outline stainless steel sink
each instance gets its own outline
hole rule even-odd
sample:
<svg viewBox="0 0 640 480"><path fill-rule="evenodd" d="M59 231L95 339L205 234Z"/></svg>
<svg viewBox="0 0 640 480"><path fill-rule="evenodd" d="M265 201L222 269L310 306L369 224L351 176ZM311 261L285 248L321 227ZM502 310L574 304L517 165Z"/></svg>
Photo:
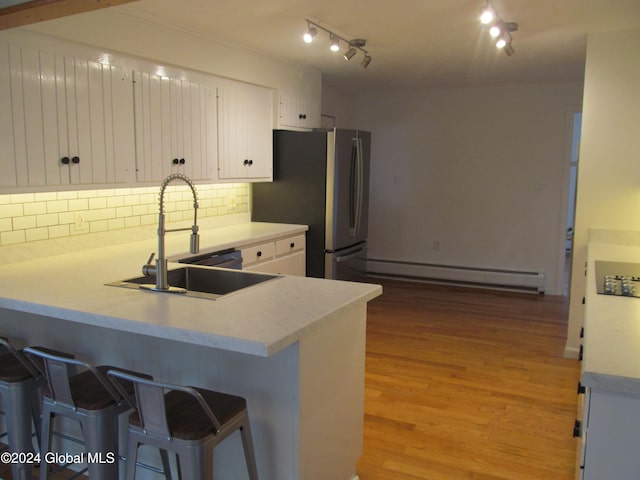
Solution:
<svg viewBox="0 0 640 480"><path fill-rule="evenodd" d="M172 287L171 292L180 293L189 296L210 299L218 299L233 292L243 289L268 281L280 278L280 276L227 269L222 269L192 266L186 266L167 271L168 284ZM109 283L106 285L126 288L154 290L156 285L156 275L146 275L121 281Z"/></svg>

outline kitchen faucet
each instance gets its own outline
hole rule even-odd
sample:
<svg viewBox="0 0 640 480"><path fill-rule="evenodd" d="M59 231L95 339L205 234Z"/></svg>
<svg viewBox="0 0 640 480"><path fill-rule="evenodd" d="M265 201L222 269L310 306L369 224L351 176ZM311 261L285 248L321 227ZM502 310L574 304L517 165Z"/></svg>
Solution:
<svg viewBox="0 0 640 480"><path fill-rule="evenodd" d="M177 287L172 287L168 284L167 275L167 260L165 252L165 233L172 232L191 230L190 247L191 254L197 254L199 251L199 238L197 222L197 216L198 202L197 193L194 184L186 175L179 173L174 173L165 178L162 183L160 188L159 203L159 216L157 233L158 237L158 257L154 265L151 263L155 255L153 252L142 269L144 275L156 275L156 286L142 286L142 288L147 288L154 291L178 293L185 293L187 290ZM182 180L190 187L193 194L194 202L194 219L192 227L179 228L173 229L165 229L164 198L164 193L168 185L175 180Z"/></svg>

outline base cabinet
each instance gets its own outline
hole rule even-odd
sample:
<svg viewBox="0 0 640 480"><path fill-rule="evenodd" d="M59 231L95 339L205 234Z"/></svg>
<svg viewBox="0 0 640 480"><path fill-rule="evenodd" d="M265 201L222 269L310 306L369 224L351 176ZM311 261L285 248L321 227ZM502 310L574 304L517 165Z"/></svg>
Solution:
<svg viewBox="0 0 640 480"><path fill-rule="evenodd" d="M300 276L306 276L306 246L305 235L296 235L298 236L287 237L268 242L247 246L242 248L243 270L277 274L282 274Z"/></svg>
<svg viewBox="0 0 640 480"><path fill-rule="evenodd" d="M590 389L585 405L583 430L581 438L581 443L578 447L578 455L582 454L582 464L578 466L576 478L580 480L600 480L613 477L617 480L637 480L640 476L640 457L638 453L637 436L640 429L640 396L603 390Z"/></svg>

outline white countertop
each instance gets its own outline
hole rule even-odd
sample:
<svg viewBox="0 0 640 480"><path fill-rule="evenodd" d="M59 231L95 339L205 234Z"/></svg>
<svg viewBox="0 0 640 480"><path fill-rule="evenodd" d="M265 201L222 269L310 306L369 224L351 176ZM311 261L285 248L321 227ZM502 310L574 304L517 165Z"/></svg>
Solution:
<svg viewBox="0 0 640 480"><path fill-rule="evenodd" d="M142 267L151 252L156 252L156 241L145 240L137 242L88 250L0 266L0 307L92 325L262 356L269 356L300 339L306 331L338 310L358 302L366 302L380 295L383 289L378 285L286 276L241 290L217 300L212 300L107 286L106 283L140 276ZM246 223L225 227L201 230L201 253L245 244L271 240L283 235L293 235L307 231L307 226L259 223ZM189 236L187 232L166 235L166 250L169 257L188 252ZM179 264L170 264L169 269Z"/></svg>
<svg viewBox="0 0 640 480"><path fill-rule="evenodd" d="M640 244L621 241L619 236L592 235L588 247L585 320L584 325L584 342L582 384L592 388L612 390L624 393L640 394L640 298L601 295L596 293L595 262L599 260L640 263Z"/></svg>

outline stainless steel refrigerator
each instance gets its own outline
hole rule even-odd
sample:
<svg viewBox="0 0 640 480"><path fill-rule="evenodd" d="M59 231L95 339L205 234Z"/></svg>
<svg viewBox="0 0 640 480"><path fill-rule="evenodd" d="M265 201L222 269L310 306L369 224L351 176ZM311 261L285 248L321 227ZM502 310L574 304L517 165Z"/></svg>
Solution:
<svg viewBox="0 0 640 480"><path fill-rule="evenodd" d="M362 131L341 129L307 132L275 130L273 139L274 151L274 182L253 184L252 221L308 224L306 262L306 276L356 281L363 280L366 269L370 156L371 133Z"/></svg>

